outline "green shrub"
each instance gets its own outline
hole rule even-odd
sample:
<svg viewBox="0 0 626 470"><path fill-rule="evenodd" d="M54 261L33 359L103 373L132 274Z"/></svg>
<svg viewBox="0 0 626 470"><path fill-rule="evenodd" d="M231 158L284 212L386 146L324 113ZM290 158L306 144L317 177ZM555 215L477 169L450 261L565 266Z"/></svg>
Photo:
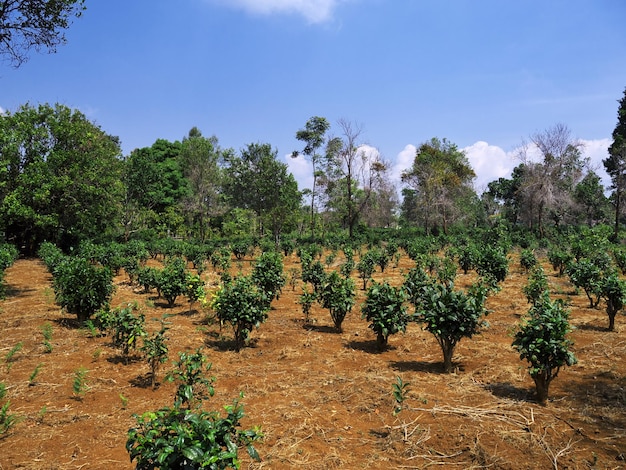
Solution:
<svg viewBox="0 0 626 470"><path fill-rule="evenodd" d="M187 289L187 279L186 264L184 259L179 257L174 257L167 260L163 269L158 274L156 281L160 293L167 302L169 308L173 307L178 296L184 295Z"/></svg>
<svg viewBox="0 0 626 470"><path fill-rule="evenodd" d="M590 303L590 308L593 308L597 306L600 300L601 290L601 285L603 273L599 267L591 261L587 259L581 259L578 261L574 261L568 266L567 271L571 281L575 286L584 290Z"/></svg>
<svg viewBox="0 0 626 470"><path fill-rule="evenodd" d="M322 285L325 281L327 276L323 266L319 260L316 260L302 266L302 281L310 283L316 293L320 292Z"/></svg>
<svg viewBox="0 0 626 470"><path fill-rule="evenodd" d="M527 273L533 268L537 265L538 261L532 249L523 249L520 254L520 264L523 270Z"/></svg>
<svg viewBox="0 0 626 470"><path fill-rule="evenodd" d="M367 290L367 283L371 278L374 272L376 264L376 259L375 254L371 251L369 251L363 255L357 264L356 268L359 274L359 278L363 280L363 290Z"/></svg>
<svg viewBox="0 0 626 470"><path fill-rule="evenodd" d="M378 349L381 351L387 348L389 335L405 331L409 319L404 304L407 297L402 287L394 287L385 282L381 284L374 282L368 289L365 302L362 307L362 317L367 319L370 323L369 327L376 333Z"/></svg>
<svg viewBox="0 0 626 470"><path fill-rule="evenodd" d="M577 362L573 353L568 350L574 344L565 337L571 330L568 320L569 314L562 300L551 301L548 292L544 291L542 300L531 306L527 315L522 321L515 335L512 345L520 354L520 359L529 361L529 372L535 383L538 402L543 404L547 401L550 385L553 379L557 377L560 368L566 365L571 366Z"/></svg>
<svg viewBox="0 0 626 470"><path fill-rule="evenodd" d="M114 291L113 276L110 268L95 266L84 258L76 257L65 257L55 268L53 274L53 286L56 302L69 313L77 315L79 321L83 322L87 320L97 311L108 304Z"/></svg>
<svg viewBox="0 0 626 470"><path fill-rule="evenodd" d="M626 282L620 278L617 272L614 271L604 276L601 282L600 289L600 295L606 302L606 312L609 318L608 331L614 331L615 327L615 318L617 313L625 307L626 303Z"/></svg>
<svg viewBox="0 0 626 470"><path fill-rule="evenodd" d="M168 322L165 321L166 315L160 319L161 327L159 331L154 333L152 336L144 336L143 343L141 350L144 354L150 368L151 378L151 385L154 390L157 384L157 375L160 365L166 362L168 357L168 346L166 341L167 339L165 335L168 329Z"/></svg>
<svg viewBox="0 0 626 470"><path fill-rule="evenodd" d="M523 291L529 304L535 305L544 299L543 294L548 288L548 281L543 269L540 265L536 265L530 272L527 285L523 287Z"/></svg>
<svg viewBox="0 0 626 470"><path fill-rule="evenodd" d="M454 288L453 284L430 283L424 285L415 316L416 321L421 322L424 328L435 336L442 350L444 361L444 372L452 372L452 359L455 347L462 338L466 337L470 338L479 332L481 328L485 323L482 317L488 313L484 306L487 293L487 288L481 285L474 285L467 293Z"/></svg>
<svg viewBox="0 0 626 470"><path fill-rule="evenodd" d="M330 314L334 325L338 331L342 331L342 324L346 316L351 310L355 302L355 295L354 281L350 278L344 278L334 271L327 276L319 293L319 296L323 307L329 309Z"/></svg>
<svg viewBox="0 0 626 470"><path fill-rule="evenodd" d="M246 343L253 328L257 328L266 320L269 304L263 291L257 287L249 276L237 276L229 282L224 283L215 294L211 305L221 323L229 323L233 328L235 340L235 345L237 352Z"/></svg>
<svg viewBox="0 0 626 470"><path fill-rule="evenodd" d="M128 363L130 351L137 348L139 339L145 337L146 333L145 328L145 317L143 313L134 314L138 309L137 303L130 303L123 307L118 307L112 311L112 322L111 326L112 334L112 340L114 345L121 350L125 363Z"/></svg>
<svg viewBox="0 0 626 470"><path fill-rule="evenodd" d="M283 270L283 264L282 255L278 252L268 251L261 254L258 258L253 269L251 276L256 285L263 291L268 302L278 299L285 284L286 280Z"/></svg>
<svg viewBox="0 0 626 470"><path fill-rule="evenodd" d="M477 269L478 274L483 277L489 282L493 284L501 283L505 280L508 273L509 261L505 249L501 247L484 246L481 251L480 249Z"/></svg>
<svg viewBox="0 0 626 470"><path fill-rule="evenodd" d="M241 420L244 416L243 407L238 400L234 400L233 405L225 406L226 416L222 417L218 411L202 411L199 404L194 410L189 406L183 409L182 404L191 404L190 399L200 401L207 396L196 393L199 387L209 391L209 395L213 395L212 379L204 378L204 372L210 370L210 363L207 368L202 353L198 351L194 354L182 353L176 369L170 377L179 382L173 407L145 413L140 416L134 415L137 425L129 430L126 445L131 461L136 461L138 470L165 469L186 469L193 470L203 468L219 470L231 468L239 469L238 448L245 446L250 456L259 461L259 456L252 443L262 438L259 428L240 430Z"/></svg>

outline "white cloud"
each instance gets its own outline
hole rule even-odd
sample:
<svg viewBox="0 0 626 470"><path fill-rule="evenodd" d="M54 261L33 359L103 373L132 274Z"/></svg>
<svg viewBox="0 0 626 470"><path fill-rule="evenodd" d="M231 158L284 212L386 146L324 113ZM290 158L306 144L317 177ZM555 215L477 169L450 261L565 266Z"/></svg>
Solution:
<svg viewBox="0 0 626 470"><path fill-rule="evenodd" d="M469 161L477 176L474 184L476 191L480 194L486 190L489 182L496 180L501 177L509 177L514 167L520 163L514 157L516 151L506 152L501 148L495 145L491 145L484 141L477 141L477 142L463 149Z"/></svg>
<svg viewBox="0 0 626 470"><path fill-rule="evenodd" d="M298 188L301 190L305 188L312 188L313 182L313 177L312 164L304 156L300 155L294 158L291 154L284 155L284 160L288 167L288 171L294 176L298 184Z"/></svg>
<svg viewBox="0 0 626 470"><path fill-rule="evenodd" d="M6 111L4 108L0 107L0 115L4 115Z"/></svg>
<svg viewBox="0 0 626 470"><path fill-rule="evenodd" d="M408 143L404 148L396 157L395 162L392 168L391 173L391 177L394 182L399 188L401 184L401 176L402 172L411 167L415 158L416 153L417 149L414 145Z"/></svg>
<svg viewBox="0 0 626 470"><path fill-rule="evenodd" d="M611 140L607 138L603 139L587 140L581 139L581 142L584 146L582 153L584 157L588 157L590 160L590 169L594 171L599 176L604 187L608 189L611 184L611 180L605 169L602 161L608 157L608 148L611 144Z"/></svg>
<svg viewBox="0 0 626 470"><path fill-rule="evenodd" d="M250 13L266 15L275 14L298 14L303 16L311 23L321 23L331 19L334 10L338 4L345 0L212 0L224 5L233 6L244 10Z"/></svg>

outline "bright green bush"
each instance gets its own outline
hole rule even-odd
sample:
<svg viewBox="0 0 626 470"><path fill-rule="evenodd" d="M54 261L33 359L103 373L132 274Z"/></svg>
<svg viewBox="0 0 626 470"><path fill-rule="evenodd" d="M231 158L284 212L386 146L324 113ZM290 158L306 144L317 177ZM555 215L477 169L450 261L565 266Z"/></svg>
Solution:
<svg viewBox="0 0 626 470"><path fill-rule="evenodd" d="M319 297L323 307L329 309L330 314L334 325L338 331L342 331L342 324L346 316L351 310L355 302L355 295L356 297L354 282L351 278L345 278L339 275L336 271L332 271L326 278L319 293Z"/></svg>
<svg viewBox="0 0 626 470"><path fill-rule="evenodd" d="M520 359L529 361L529 372L535 383L538 402L543 404L547 401L550 383L557 377L561 367L566 365L571 366L577 362L575 356L569 349L573 343L566 336L571 330L568 320L569 314L562 300L551 301L548 291L544 291L542 300L532 305L515 334L512 345L520 354Z"/></svg>
<svg viewBox="0 0 626 470"><path fill-rule="evenodd" d="M253 328L257 328L266 320L269 304L264 292L258 288L249 276L236 276L229 282L224 283L214 296L211 306L215 312L218 319L223 323L228 323L233 327L236 351L240 350L248 340Z"/></svg>
<svg viewBox="0 0 626 470"><path fill-rule="evenodd" d="M262 253L258 258L253 269L251 276L256 285L263 291L268 302L278 299L283 288L286 282L286 278L283 272L284 268L282 256L279 252L272 251L268 251Z"/></svg>
<svg viewBox="0 0 626 470"><path fill-rule="evenodd" d="M368 289L365 302L362 307L362 317L368 320L370 323L369 327L376 333L378 349L381 351L386 349L388 344L388 337L392 334L405 331L409 319L404 303L408 299L402 287L394 287L385 282L381 284L374 282Z"/></svg>
<svg viewBox="0 0 626 470"><path fill-rule="evenodd" d="M94 265L84 258L78 257L65 257L55 268L53 274L53 286L56 302L69 313L77 315L79 321L83 322L100 309L108 305L114 291L113 274L109 268Z"/></svg>
<svg viewBox="0 0 626 470"><path fill-rule="evenodd" d="M453 284L430 283L423 286L416 313L415 320L423 324L424 328L435 336L442 350L444 361L444 372L452 372L452 358L456 346L462 338L466 337L470 338L480 332L481 327L485 325L483 318L488 312L484 306L488 290L483 285L475 285L467 292L455 289Z"/></svg>
<svg viewBox="0 0 626 470"><path fill-rule="evenodd" d="M239 447L245 447L252 458L259 461L259 456L253 444L263 437L258 428L241 430L241 420L244 416L243 407L236 399L233 404L224 407L226 414L223 418L218 411L205 411L200 408L201 401L208 396L198 393L198 388L203 388L213 395L212 378L203 377L210 368L210 364L206 368L205 360L200 351L190 354L182 353L174 371L170 377L177 381L178 385L173 407L167 407L155 412L147 412L141 415L134 415L137 425L129 430L126 447L132 461L136 461L138 470L169 469L184 469L193 470L205 468L219 470L240 468L238 453ZM192 410L190 404L197 401L199 405Z"/></svg>
<svg viewBox="0 0 626 470"><path fill-rule="evenodd" d="M156 280L157 286L161 296L167 301L169 307L173 307L178 296L184 295L187 290L187 277L186 264L184 259L179 257L174 257L167 260L163 269L159 272Z"/></svg>

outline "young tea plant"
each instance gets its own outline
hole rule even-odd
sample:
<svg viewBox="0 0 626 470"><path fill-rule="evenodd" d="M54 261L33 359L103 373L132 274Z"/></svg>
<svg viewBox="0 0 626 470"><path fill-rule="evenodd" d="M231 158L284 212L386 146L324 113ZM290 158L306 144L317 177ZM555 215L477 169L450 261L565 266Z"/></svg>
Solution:
<svg viewBox="0 0 626 470"><path fill-rule="evenodd" d="M350 278L344 278L336 271L332 271L327 277L319 294L323 308L329 309L332 321L336 329L340 332L342 331L342 324L345 318L352 308L355 302L355 298L356 294L355 290L354 281Z"/></svg>
<svg viewBox="0 0 626 470"><path fill-rule="evenodd" d="M159 321L161 322L161 326L160 330L150 337L144 337L143 344L141 348L150 367L151 377L151 385L154 391L157 384L157 376L158 370L163 363L167 361L168 355L168 347L165 334L167 331L169 322L164 321L168 316L164 316Z"/></svg>
<svg viewBox="0 0 626 470"><path fill-rule="evenodd" d="M308 290L305 284L303 287L303 292L299 298L298 303L302 306L302 310L305 318L305 323L308 324L310 323L310 313L312 305L316 302L317 298L317 294L313 291L308 291Z"/></svg>
<svg viewBox="0 0 626 470"><path fill-rule="evenodd" d="M84 395L89 389L86 379L89 371L85 367L81 367L74 372L73 388L73 394L75 399L81 400Z"/></svg>
<svg viewBox="0 0 626 470"><path fill-rule="evenodd" d="M7 372L10 371L10 370L12 366L15 361L15 355L21 350L23 346L23 342L18 342L5 356L5 362L7 370Z"/></svg>
<svg viewBox="0 0 626 470"><path fill-rule="evenodd" d="M53 334L52 326L48 321L42 325L40 329L44 339L43 338L44 353L50 353L53 351L53 347L51 343L52 339L52 332Z"/></svg>
<svg viewBox="0 0 626 470"><path fill-rule="evenodd" d="M6 436L13 427L20 419L14 414L9 412L10 402L9 400L6 400L0 408L0 438ZM0 382L0 403L5 399L7 391L6 387L4 383Z"/></svg>
<svg viewBox="0 0 626 470"><path fill-rule="evenodd" d="M410 390L409 388L410 384L409 382L404 382L400 376L397 376L396 381L392 386L393 397L395 401L395 404L393 412L393 416L397 416L405 407L404 403Z"/></svg>
<svg viewBox="0 0 626 470"><path fill-rule="evenodd" d="M32 386L36 385L36 378L40 371L43 364L39 362L31 374L29 378L29 386Z"/></svg>
<svg viewBox="0 0 626 470"><path fill-rule="evenodd" d="M130 303L125 307L120 307L114 310L114 319L112 327L113 331L113 344L121 350L125 364L128 364L129 356L131 350L136 348L138 344L138 340L146 335L144 327L145 321L144 313L140 313L134 316L133 312L138 309L137 303Z"/></svg>

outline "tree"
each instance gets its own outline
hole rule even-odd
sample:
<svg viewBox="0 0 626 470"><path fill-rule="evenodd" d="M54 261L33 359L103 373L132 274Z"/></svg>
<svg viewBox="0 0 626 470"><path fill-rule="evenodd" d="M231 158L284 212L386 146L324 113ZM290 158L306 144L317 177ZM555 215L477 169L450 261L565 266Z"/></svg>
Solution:
<svg viewBox="0 0 626 470"><path fill-rule="evenodd" d="M231 155L227 161L225 190L231 204L237 207L254 211L259 223L259 232L262 236L267 228L271 231L277 243L280 235L297 212L301 199L301 194L298 190L296 181L292 174L288 173L287 165L277 160L277 151L273 150L269 144L248 144L239 157Z"/></svg>
<svg viewBox="0 0 626 470"><path fill-rule="evenodd" d="M479 332L483 323L482 316L488 313L484 306L487 290L484 286L478 285L473 286L467 293L460 290L456 290L453 283L445 284L437 282L431 282L422 284L417 292L410 290L411 301L416 307L415 320L424 324L425 329L433 334L441 348L444 360L444 369L446 373L452 372L452 357L457 344L464 337L470 338Z"/></svg>
<svg viewBox="0 0 626 470"><path fill-rule="evenodd" d="M619 102L618 115L618 122L612 134L613 141L608 150L610 156L603 160L604 167L611 178L615 211L614 233L614 237L617 241L619 233L619 220L622 210L622 201L624 190L626 187L626 88L623 97Z"/></svg>
<svg viewBox="0 0 626 470"><path fill-rule="evenodd" d="M31 254L35 253L39 244L46 239L65 248L76 245L81 239L113 236L119 226L124 190L120 179L122 167L120 146L117 138L107 134L78 111L59 104L52 106L45 104L35 108L25 104L14 113L8 112L0 116L0 198L0 222L7 238Z"/></svg>
<svg viewBox="0 0 626 470"><path fill-rule="evenodd" d="M574 199L578 206L581 215L589 227L593 227L595 224L606 220L605 216L607 213L608 201L604 193L604 187L602 186L600 177L594 172L590 170L576 186L574 190Z"/></svg>
<svg viewBox="0 0 626 470"><path fill-rule="evenodd" d="M317 194L317 181L319 174L319 170L323 156L317 153L319 149L323 146L325 139L325 134L331 126L325 118L314 116L307 121L304 129L297 131L296 138L305 143L305 147L302 152L310 161L313 169L313 183L311 191L311 207L310 214L311 236L313 239L315 232L315 198ZM291 156L295 158L299 156L299 151L294 151Z"/></svg>
<svg viewBox="0 0 626 470"><path fill-rule="evenodd" d="M582 156L582 143L572 137L571 132L567 126L559 123L544 131L533 134L530 138L530 142L523 142L518 157L525 166L523 177L518 193L521 199L521 206L524 210L521 215L531 229L535 229L542 238L546 221L550 217L556 226L571 219L572 210L574 206L573 194L575 186L581 179L583 175L583 169L587 162ZM540 161L536 161L535 153L539 154Z"/></svg>
<svg viewBox="0 0 626 470"><path fill-rule="evenodd" d="M325 192L328 199L328 206L334 210L339 216L343 226L348 228L349 238L353 238L355 228L363 211L367 205L373 192L375 176L384 173L387 169L377 150L361 144L359 140L362 133L362 127L341 118L338 122L343 137L335 137L330 139L327 144L326 155L326 171L324 175Z"/></svg>
<svg viewBox="0 0 626 470"><path fill-rule="evenodd" d="M181 142L170 142L164 139L157 139L152 146L133 150L125 160L123 179L126 189L124 214L125 233L127 237L133 231L151 228L156 228L165 233L176 232L184 221L179 209L179 205L190 193L190 188L181 168L180 157L182 146Z"/></svg>
<svg viewBox="0 0 626 470"><path fill-rule="evenodd" d="M70 25L73 17L79 17L86 8L83 0L10 0L0 2L0 56L17 68L28 59L28 54L32 48L38 51L45 49L52 53L56 51L57 46L66 42L64 32Z"/></svg>
<svg viewBox="0 0 626 470"><path fill-rule="evenodd" d="M538 402L543 404L547 401L550 383L557 377L561 367L566 365L571 366L577 362L574 354L568 350L572 346L573 342L565 337L571 330L568 322L569 314L562 300L558 299L554 302L550 300L548 291L544 291L542 300L533 304L515 335L512 345L520 354L520 359L525 359L530 363L529 372L535 383L537 398Z"/></svg>
<svg viewBox="0 0 626 470"><path fill-rule="evenodd" d="M463 151L459 150L455 145L445 139L441 140L434 138L424 143L417 149L416 154L412 167L403 172L402 181L410 187L414 192L410 194L419 208L415 210L416 214L421 220L427 233L440 225L446 234L450 224L459 220L463 217L464 200L476 194L471 186L475 177L475 173Z"/></svg>
<svg viewBox="0 0 626 470"><path fill-rule="evenodd" d="M220 165L233 152L229 149L223 151L218 144L218 140L215 136L208 138L203 137L200 131L195 127L189 131L188 136L183 139L179 156L180 167L189 187L189 193L182 198L181 204L188 220L188 224L196 229L199 240L204 241L207 235L206 231L210 218L219 214L226 210L221 189L223 178L223 170Z"/></svg>

